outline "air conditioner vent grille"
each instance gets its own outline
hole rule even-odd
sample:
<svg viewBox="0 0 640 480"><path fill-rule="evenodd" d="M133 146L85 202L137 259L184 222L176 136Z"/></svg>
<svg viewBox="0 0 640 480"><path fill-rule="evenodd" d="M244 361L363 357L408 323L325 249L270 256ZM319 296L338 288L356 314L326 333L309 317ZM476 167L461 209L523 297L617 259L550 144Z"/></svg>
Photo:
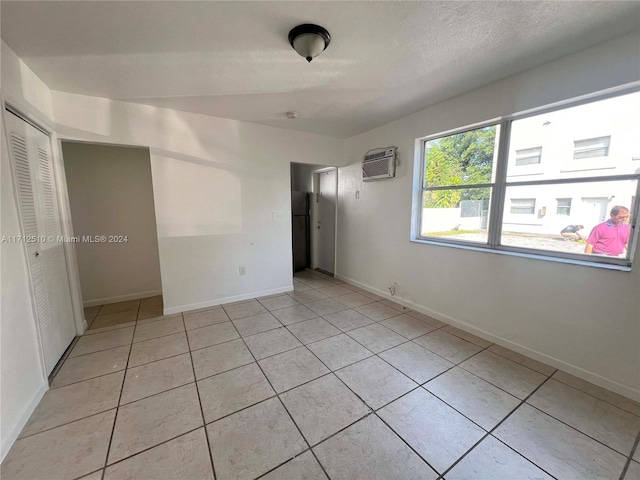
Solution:
<svg viewBox="0 0 640 480"><path fill-rule="evenodd" d="M378 149L375 151L369 151L363 158L362 167L363 181L381 180L395 177L396 159L396 147L389 147L382 149Z"/></svg>
<svg viewBox="0 0 640 480"><path fill-rule="evenodd" d="M369 161L377 159L384 157L388 155L387 151L383 151L381 152L376 153L368 155L367 154L364 158L364 161Z"/></svg>

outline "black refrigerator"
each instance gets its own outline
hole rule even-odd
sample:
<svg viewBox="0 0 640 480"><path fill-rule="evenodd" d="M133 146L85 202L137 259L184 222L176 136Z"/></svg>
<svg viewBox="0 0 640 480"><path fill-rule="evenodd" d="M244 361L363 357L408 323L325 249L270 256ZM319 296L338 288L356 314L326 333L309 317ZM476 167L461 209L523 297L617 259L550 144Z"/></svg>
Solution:
<svg viewBox="0 0 640 480"><path fill-rule="evenodd" d="M291 193L292 217L292 236L293 266L294 272L300 271L310 267L310 227L309 204L309 192L293 191Z"/></svg>

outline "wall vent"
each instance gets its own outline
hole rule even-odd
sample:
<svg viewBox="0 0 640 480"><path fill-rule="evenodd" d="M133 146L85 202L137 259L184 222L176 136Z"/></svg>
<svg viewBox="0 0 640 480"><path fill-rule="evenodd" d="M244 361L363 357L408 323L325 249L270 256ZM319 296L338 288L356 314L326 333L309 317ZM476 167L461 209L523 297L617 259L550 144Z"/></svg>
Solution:
<svg viewBox="0 0 640 480"><path fill-rule="evenodd" d="M389 147L385 148L371 150L364 155L362 163L362 168L363 182L386 179L395 177L396 163L396 155L397 147Z"/></svg>

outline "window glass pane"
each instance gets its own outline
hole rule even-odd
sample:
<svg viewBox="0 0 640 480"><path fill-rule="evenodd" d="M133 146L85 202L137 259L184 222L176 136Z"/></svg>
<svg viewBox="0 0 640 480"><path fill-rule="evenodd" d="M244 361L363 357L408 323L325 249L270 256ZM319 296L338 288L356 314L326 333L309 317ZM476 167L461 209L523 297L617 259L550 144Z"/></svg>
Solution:
<svg viewBox="0 0 640 480"><path fill-rule="evenodd" d="M610 218L610 212L613 207L619 205L631 210L637 186L637 180L617 181L605 181L600 182L507 187L502 229L501 245L571 253L584 253L587 238L594 227ZM531 214L513 213L508 199L535 199L535 211Z"/></svg>
<svg viewBox="0 0 640 480"><path fill-rule="evenodd" d="M537 146L536 148L524 149L516 151L516 166L538 164L541 162L542 148Z"/></svg>
<svg viewBox="0 0 640 480"><path fill-rule="evenodd" d="M493 167L497 152L498 128L496 125L442 137L425 142L425 163L424 186L429 187L462 185L483 184L491 183L493 178Z"/></svg>
<svg viewBox="0 0 640 480"><path fill-rule="evenodd" d="M510 214L518 214L533 215L535 212L536 198L511 198L510 201Z"/></svg>
<svg viewBox="0 0 640 480"><path fill-rule="evenodd" d="M476 188L474 189L450 189L424 192L421 232L421 236L430 237L439 237L443 239L453 239L477 242L487 243L488 212L491 188Z"/></svg>
<svg viewBox="0 0 640 480"><path fill-rule="evenodd" d="M559 215L566 215L564 216L570 215L572 199L570 198L559 198L557 199L557 203L556 214Z"/></svg>
<svg viewBox="0 0 640 480"><path fill-rule="evenodd" d="M603 137L591 139L576 141L574 143L574 159L588 158L608 156L610 142L610 138L609 136Z"/></svg>
<svg viewBox="0 0 640 480"><path fill-rule="evenodd" d="M637 161L632 160L640 155L640 143L637 139L640 128L640 93L634 93L517 120L512 123L507 170L507 182L586 177L631 174L638 173ZM522 152L530 152L537 147L541 149L540 163L535 163Z"/></svg>

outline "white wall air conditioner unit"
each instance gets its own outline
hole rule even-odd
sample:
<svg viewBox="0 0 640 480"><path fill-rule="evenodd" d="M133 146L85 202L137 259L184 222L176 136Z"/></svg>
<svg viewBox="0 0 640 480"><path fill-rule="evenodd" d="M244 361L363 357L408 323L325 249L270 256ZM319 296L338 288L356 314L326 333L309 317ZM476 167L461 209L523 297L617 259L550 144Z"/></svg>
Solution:
<svg viewBox="0 0 640 480"><path fill-rule="evenodd" d="M363 182L386 179L395 177L396 173L396 155L397 147L388 147L368 151L363 158L362 166Z"/></svg>

